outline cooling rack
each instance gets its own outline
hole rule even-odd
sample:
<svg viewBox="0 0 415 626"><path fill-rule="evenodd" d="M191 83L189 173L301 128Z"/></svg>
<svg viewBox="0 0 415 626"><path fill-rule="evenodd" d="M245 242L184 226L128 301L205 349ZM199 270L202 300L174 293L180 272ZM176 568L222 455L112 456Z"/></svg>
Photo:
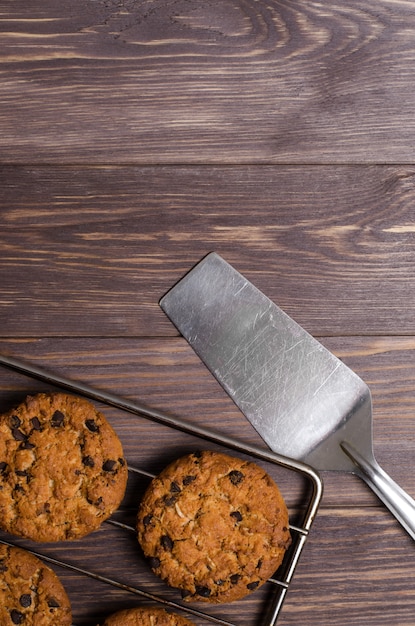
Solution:
<svg viewBox="0 0 415 626"><path fill-rule="evenodd" d="M285 556L283 563L273 577L268 580L270 591L264 600L261 595L261 622L257 626L275 626L300 557L320 503L323 488L321 478L315 470L302 463L246 443L214 431L117 396L45 370L34 364L25 363L12 357L0 355L0 364L28 376L81 395L154 422L196 437L209 442L285 469L306 479L309 487L307 495L302 504L301 519L296 525L290 523L292 544ZM187 614L190 619L197 618L199 624L219 624L223 626L239 626L236 622L198 608L169 599L161 593L154 593L142 587L131 585L117 579L117 575L105 576L94 571L51 556L26 547L31 552L46 562L69 570L80 576L94 579L109 586L122 590L132 595ZM106 522L124 533L135 533L135 527L119 521L113 517ZM155 475L145 469L128 464L129 473L142 476L150 479ZM17 545L13 542L0 538L0 542L9 545Z"/></svg>

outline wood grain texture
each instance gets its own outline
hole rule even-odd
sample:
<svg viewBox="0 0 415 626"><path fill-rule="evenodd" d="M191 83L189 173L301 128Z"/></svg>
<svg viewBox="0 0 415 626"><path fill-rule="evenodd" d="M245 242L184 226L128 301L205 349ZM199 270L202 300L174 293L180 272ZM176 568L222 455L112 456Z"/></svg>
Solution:
<svg viewBox="0 0 415 626"><path fill-rule="evenodd" d="M316 2L233 0L157 0L138 2L134 0L73 0L63 3L47 0L33 7L20 0L2 2L0 45L0 158L3 163L233 163L369 163L413 162L415 131L413 104L415 17L411 0L371 0L324 3Z"/></svg>
<svg viewBox="0 0 415 626"><path fill-rule="evenodd" d="M219 253L365 380L373 393L373 445L378 462L410 495L415 496L415 365L415 249L415 125L413 88L415 76L415 3L411 0L335 0L331 3L266 0L47 0L35 3L7 0L0 3L0 351L263 448L263 442L161 311L158 299L210 250ZM414 544L364 483L353 475L324 472L324 496L277 625L285 626L413 626L415 621ZM108 525L85 541L44 547L46 552L153 591L159 586L138 557L135 538ZM155 473L181 453L201 446L199 439L112 408L103 407L119 433L130 462ZM96 626L108 612L139 602L124 591L58 568L74 606L74 622L80 626ZM0 367L0 412L46 385ZM300 518L307 492L303 478L287 470L272 468L287 500L292 522ZM262 596L216 610L240 626L263 626ZM118 515L131 524L146 481L133 476Z"/></svg>
<svg viewBox="0 0 415 626"><path fill-rule="evenodd" d="M414 299L415 290L414 265L414 169L409 167L246 167L51 168L3 166L0 170L0 202L2 210L0 281L2 286L1 329L2 336L147 336L177 334L157 305L161 296L209 251L217 251L311 333L318 336L342 334L408 335L415 332Z"/></svg>
<svg viewBox="0 0 415 626"><path fill-rule="evenodd" d="M349 475L324 473L325 490L322 504L288 594L279 624L332 624L360 626L363 614L369 624L396 624L407 626L412 625L415 597L407 578L415 564L413 544L392 517L361 482ZM0 340L0 353L13 355L69 377L211 428L218 432L261 445L251 428L181 338L125 340L117 339L72 339ZM337 338L324 339L325 343L361 375L365 375L373 389L375 412L375 448L384 465L409 492L415 493L414 472L407 472L415 457L415 442L413 436L414 395L413 372L407 358L415 349L413 338ZM176 601L175 593L166 593L148 573L142 561L133 535L106 526L88 538L69 544L33 546L29 541L21 544L127 584L131 582ZM200 447L200 441L115 409L99 405L113 424L122 440L129 463L156 473L165 463L183 453ZM59 568L58 572L70 592L76 623L90 626L114 609L131 605L139 600L124 591L112 589L108 593L107 586ZM51 387L1 368L0 410L7 409L27 394ZM213 614L235 621L239 626L257 626L261 621L257 614L267 601L261 596L240 604L213 609ZM147 481L131 478L126 498L115 518L133 524L138 501ZM279 482L293 515L305 496L293 473L278 471L274 476ZM395 403L400 405L401 415L394 416ZM197 626L204 626L205 621L196 619ZM396 429L394 417L399 418Z"/></svg>
<svg viewBox="0 0 415 626"><path fill-rule="evenodd" d="M202 426L206 426L224 435L233 436L247 443L252 442L262 448L266 446L234 404L183 339L166 337L160 338L69 339L65 338L0 340L0 352L35 364L68 377L88 384ZM369 385L373 397L374 447L378 461L408 493L415 493L415 475L407 469L415 463L415 439L413 435L415 423L414 338L354 337L321 338L325 346L339 357ZM181 437L174 438L168 429L162 429L152 445L151 434L154 429L149 423L146 445L138 448L134 439L130 438L131 418L106 409L115 419L132 462L141 458L150 464L149 471L160 471L165 458L174 459ZM324 506L380 506L376 498L360 480L350 475L325 473ZM37 383L1 367L1 410L6 410L27 393L46 388L44 383ZM293 506L298 493L296 488L290 502ZM161 444L165 450L160 457Z"/></svg>
<svg viewBox="0 0 415 626"><path fill-rule="evenodd" d="M407 626L413 623L415 612L415 595L411 588L412 576L410 572L414 565L415 554L412 541L390 525L387 512L370 509L322 509L314 527L302 559L297 569L290 594L281 616L281 624L295 626L299 624L320 625L360 626L364 623L385 626L392 624Z"/></svg>
<svg viewBox="0 0 415 626"><path fill-rule="evenodd" d="M412 626L415 609L415 595L411 586L411 573L415 565L413 543L391 524L389 515L381 510L365 509L327 509L323 508L318 516L289 590L277 626L320 625L361 626L363 619L368 625L387 626L393 624ZM83 541L67 546L42 546L42 552L87 568L93 566L99 574L111 576L122 582L145 583L145 588L153 592L157 591L157 582L148 577L143 569L134 537L112 529L105 525L103 529ZM57 568L58 574L69 590L74 612L74 622L82 626L93 626L116 607L125 608L142 602L125 592L110 588L106 585ZM216 616L233 620L239 626L261 626L261 614L253 596L241 603L208 609ZM195 626L208 626L208 621L194 618ZM178 600L173 592L167 595L168 599ZM107 545L114 547L109 559ZM264 606L263 599L262 595L257 604Z"/></svg>

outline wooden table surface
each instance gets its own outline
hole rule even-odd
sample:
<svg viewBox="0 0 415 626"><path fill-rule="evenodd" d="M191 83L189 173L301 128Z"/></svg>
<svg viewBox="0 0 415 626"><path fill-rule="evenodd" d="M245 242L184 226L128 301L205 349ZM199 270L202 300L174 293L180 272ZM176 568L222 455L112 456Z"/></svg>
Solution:
<svg viewBox="0 0 415 626"><path fill-rule="evenodd" d="M365 380L372 391L374 448L379 463L411 496L415 496L415 94L415 2L408 0L277 1L269 0L43 0L36 2L0 1L0 209L0 352L256 445L267 448L157 305L161 296L210 250L219 253ZM300 626L412 626L415 622L415 543L356 476L323 472L324 495L277 624ZM91 537L69 545L35 547L134 585L156 586L138 567L135 538L107 524ZM196 445L193 439L114 408L104 408L124 443L129 461L155 472L171 459ZM93 626L112 610L140 602L134 595L57 567L70 596L76 625ZM30 392L50 387L2 367L0 371L0 409L7 410ZM263 609L250 599L223 609L238 626L262 624ZM120 514L133 517L141 487L133 478ZM281 483L290 508L296 506L299 487L284 476Z"/></svg>

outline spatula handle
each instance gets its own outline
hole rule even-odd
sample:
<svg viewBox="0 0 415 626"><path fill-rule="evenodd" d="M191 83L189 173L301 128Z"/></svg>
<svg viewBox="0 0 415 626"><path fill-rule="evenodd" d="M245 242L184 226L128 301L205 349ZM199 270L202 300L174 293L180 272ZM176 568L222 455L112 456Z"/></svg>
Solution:
<svg viewBox="0 0 415 626"><path fill-rule="evenodd" d="M395 482L389 476L378 464L375 459L369 460L365 458L354 448L346 442L342 442L341 446L346 453L352 460L355 464L357 469L356 474L363 479L389 509L413 539L415 540L415 501Z"/></svg>

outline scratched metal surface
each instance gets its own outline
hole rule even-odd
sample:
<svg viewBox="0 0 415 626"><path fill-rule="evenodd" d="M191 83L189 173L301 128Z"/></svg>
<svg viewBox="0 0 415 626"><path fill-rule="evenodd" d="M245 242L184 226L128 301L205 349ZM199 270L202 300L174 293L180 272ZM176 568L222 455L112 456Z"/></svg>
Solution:
<svg viewBox="0 0 415 626"><path fill-rule="evenodd" d="M160 301L162 307L252 424L275 452L294 458L308 461L312 458L314 466L321 470L332 469L355 472L355 465L340 448L340 441L347 431L348 440L365 455L370 456L372 451L370 422L371 416L370 393L368 387L355 373L324 347L222 258L214 253L207 256Z"/></svg>

